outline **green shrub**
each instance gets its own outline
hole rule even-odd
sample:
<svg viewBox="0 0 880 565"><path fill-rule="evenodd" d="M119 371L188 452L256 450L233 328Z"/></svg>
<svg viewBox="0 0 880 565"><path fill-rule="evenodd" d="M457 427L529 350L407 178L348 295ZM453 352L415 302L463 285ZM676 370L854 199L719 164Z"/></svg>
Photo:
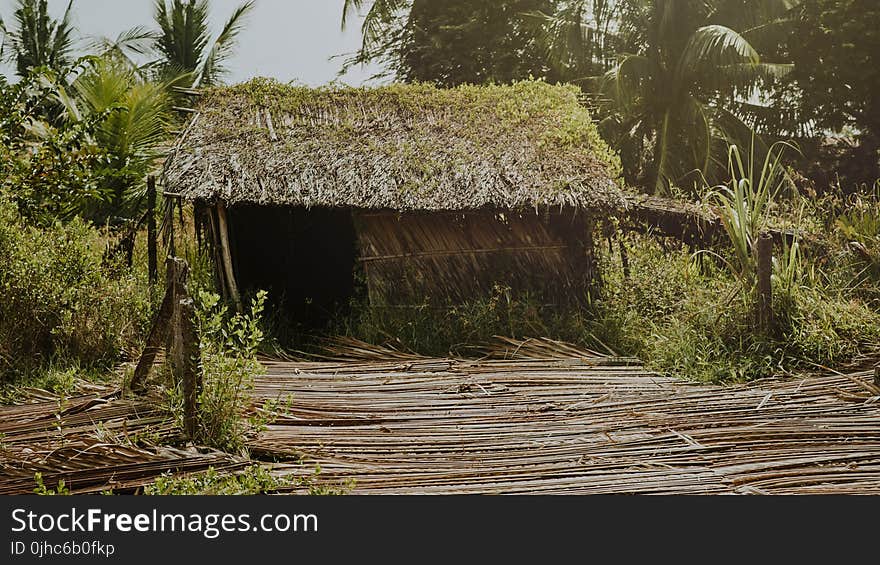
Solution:
<svg viewBox="0 0 880 565"><path fill-rule="evenodd" d="M51 496L58 495L62 496L71 494L63 479L59 480L56 488L46 487L41 472L36 472L34 478L36 486L33 490L34 494L44 496Z"/></svg>
<svg viewBox="0 0 880 565"><path fill-rule="evenodd" d="M57 223L41 228L28 225L11 204L0 202L0 296L4 297L0 303L0 378L7 380L51 363L60 364L71 363L85 367L111 364L140 341L149 318L150 304L147 290L135 274L103 266L101 254L103 242L97 230L77 218L66 224Z"/></svg>
<svg viewBox="0 0 880 565"><path fill-rule="evenodd" d="M245 417L245 413L252 403L249 393L253 386L253 377L261 373L263 369L256 356L264 337L260 324L260 319L266 300L266 292L258 292L248 314L237 313L232 316L216 294L201 290L196 292L197 304L197 323L199 331L203 373L203 386L198 399L199 405L198 440L204 444L231 452L243 451L246 433L256 424ZM174 413L182 415L182 392L178 389L172 397Z"/></svg>
<svg viewBox="0 0 880 565"><path fill-rule="evenodd" d="M834 273L825 273L814 266L810 270L797 248L779 250L773 276L774 306L777 334L770 336L760 335L753 327L754 312L751 296L742 292L741 279L727 268L726 263L707 255L695 255L682 248L664 248L656 240L632 235L627 242L631 276L624 278L612 257L606 258L606 286L597 323L603 326L603 336L611 346L644 359L650 368L672 375L705 382L740 381L822 365L829 366L848 360L868 348L880 345L880 316L864 301L827 281L834 279Z"/></svg>
<svg viewBox="0 0 880 565"><path fill-rule="evenodd" d="M241 472L233 474L220 474L211 466L205 472L181 476L177 476L167 473L158 477L155 483L144 488L144 494L149 495L247 495L270 494L282 490L305 490L308 495L345 495L353 488L353 484L331 485L319 482L320 472L319 466L312 475L301 477L273 475L266 467L256 464L248 467Z"/></svg>
<svg viewBox="0 0 880 565"><path fill-rule="evenodd" d="M259 465L253 465L246 468L243 472L232 474L220 474L212 467L203 473L199 473L182 476L175 476L169 473L159 476L154 483L144 488L144 494L149 495L250 495L271 493L290 485L290 480L273 476L267 469Z"/></svg>

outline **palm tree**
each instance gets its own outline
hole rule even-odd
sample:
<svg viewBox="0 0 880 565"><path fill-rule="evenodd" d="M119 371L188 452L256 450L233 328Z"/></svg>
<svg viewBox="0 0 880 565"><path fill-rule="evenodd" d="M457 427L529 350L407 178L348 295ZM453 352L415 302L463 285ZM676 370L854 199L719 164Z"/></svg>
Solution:
<svg viewBox="0 0 880 565"><path fill-rule="evenodd" d="M367 54L376 51L388 37L394 23L400 14L407 12L411 9L414 3L421 0L344 0L342 16L342 28L345 29L351 13L355 11L362 11L369 2L370 8L365 15L362 25L362 44L360 58ZM369 56L364 60L370 60Z"/></svg>
<svg viewBox="0 0 880 565"><path fill-rule="evenodd" d="M50 18L46 0L17 0L14 15L17 29L9 29L0 18L0 32L3 36L3 54L5 59L16 64L16 74L22 77L26 76L31 68L46 67L58 72L71 62L71 57L74 46L74 29L71 24L70 17L73 1L70 1L61 20Z"/></svg>
<svg viewBox="0 0 880 565"><path fill-rule="evenodd" d="M706 174L723 164L727 144L751 135L744 114L748 109L747 99L754 94L762 79L785 74L792 66L763 62L757 47L768 48L785 35L779 32L799 0L631 0L625 2L620 23L614 31L606 30L599 33L613 34L626 50L618 55L616 62L596 83L596 90L602 94L606 115L602 129L621 150L632 180L656 192L664 192L691 172L700 171ZM583 29L586 22L566 16L577 11L570 10L549 18L559 28ZM573 0L572 4L587 5L597 0ZM647 163L640 165L632 162L646 158ZM570 37L571 33L556 33L560 37Z"/></svg>
<svg viewBox="0 0 880 565"><path fill-rule="evenodd" d="M149 76L150 72L157 64L153 45L158 36L156 32L145 26L136 26L119 33L115 38L105 37L97 37L92 39L89 46L91 51L102 57L113 58L138 71L141 76ZM142 58L148 58L147 62L142 62Z"/></svg>
<svg viewBox="0 0 880 565"><path fill-rule="evenodd" d="M95 176L100 179L96 188L100 197L84 203L77 212L101 223L111 217L130 217L137 213L143 191L145 178L166 148L171 108L167 84L145 78L123 58L110 55L102 57L90 57L83 63L84 69L69 87L56 81L52 86L58 102L64 109L62 129L74 131L78 128L88 132L88 142L94 145L104 157ZM48 124L34 124L33 133L41 133L44 138L51 138L55 129Z"/></svg>
<svg viewBox="0 0 880 565"><path fill-rule="evenodd" d="M154 47L161 55L160 71L166 78L186 74L191 77L190 84L194 86L210 86L218 83L227 70L224 65L232 53L246 17L254 7L254 1L248 1L238 6L214 41L210 42L209 17L209 4L206 0L155 0L155 20L160 28L154 42Z"/></svg>

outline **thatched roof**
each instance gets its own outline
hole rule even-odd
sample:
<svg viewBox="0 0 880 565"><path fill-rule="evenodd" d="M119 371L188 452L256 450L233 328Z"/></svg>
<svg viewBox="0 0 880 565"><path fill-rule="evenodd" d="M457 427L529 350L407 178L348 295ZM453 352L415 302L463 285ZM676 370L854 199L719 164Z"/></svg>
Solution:
<svg viewBox="0 0 880 565"><path fill-rule="evenodd" d="M195 116L165 166L165 190L191 200L224 200L227 204L245 203L415 210L461 210L488 207L513 208L556 206L619 209L625 206L623 194L615 181L619 173L618 160L600 138L587 110L579 104L577 88L526 81L509 86L467 86L442 90L429 85L394 85L376 88L302 88L261 79L241 85L209 90L200 97Z"/></svg>

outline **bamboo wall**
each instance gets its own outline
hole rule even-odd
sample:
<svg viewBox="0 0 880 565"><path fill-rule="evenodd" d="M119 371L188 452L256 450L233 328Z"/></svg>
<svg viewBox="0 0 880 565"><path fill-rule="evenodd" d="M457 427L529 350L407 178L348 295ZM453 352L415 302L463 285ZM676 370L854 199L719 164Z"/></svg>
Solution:
<svg viewBox="0 0 880 565"><path fill-rule="evenodd" d="M597 278L589 220L581 213L536 213L532 210L519 213L488 211L399 213L391 211L364 211L354 213L361 261L367 282L370 300L373 305L400 306L459 304L474 298L488 295L496 284L510 287L514 294L528 293L545 304L560 305L581 302L593 288Z"/></svg>

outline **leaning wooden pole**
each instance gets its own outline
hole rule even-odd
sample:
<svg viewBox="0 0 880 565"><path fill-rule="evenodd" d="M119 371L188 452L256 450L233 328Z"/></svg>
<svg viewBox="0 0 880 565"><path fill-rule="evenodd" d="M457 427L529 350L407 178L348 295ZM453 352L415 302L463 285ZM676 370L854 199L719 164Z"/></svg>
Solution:
<svg viewBox="0 0 880 565"><path fill-rule="evenodd" d="M762 232L756 244L757 276L757 291L756 314L758 330L767 335L772 334L774 325L772 299L772 259L773 237L769 232Z"/></svg>
<svg viewBox="0 0 880 565"><path fill-rule="evenodd" d="M158 280L158 260L157 229L155 213L157 196L156 191L156 178L152 175L147 178L147 236L148 258L148 274L151 292Z"/></svg>
<svg viewBox="0 0 880 565"><path fill-rule="evenodd" d="M228 229L228 222L225 204L221 201L218 201L216 206L220 239L221 255L225 277L229 293L238 312L243 310L239 292L234 275Z"/></svg>
<svg viewBox="0 0 880 565"><path fill-rule="evenodd" d="M164 340L166 357L170 362L172 375L176 386L181 386L184 400L184 430L188 439L196 441L198 433L198 400L202 385L200 342L197 328L194 302L188 291L187 282L189 268L185 260L171 256L166 260L167 277L166 292L131 381L130 388L135 393L144 392L147 377Z"/></svg>
<svg viewBox="0 0 880 565"><path fill-rule="evenodd" d="M147 377L161 348L165 345L166 351L170 349L170 331L175 308L175 289L186 285L188 276L188 268L185 264L181 265L169 257L166 263L166 290L161 305L148 335L146 343L133 374L129 387L135 393L144 392Z"/></svg>

